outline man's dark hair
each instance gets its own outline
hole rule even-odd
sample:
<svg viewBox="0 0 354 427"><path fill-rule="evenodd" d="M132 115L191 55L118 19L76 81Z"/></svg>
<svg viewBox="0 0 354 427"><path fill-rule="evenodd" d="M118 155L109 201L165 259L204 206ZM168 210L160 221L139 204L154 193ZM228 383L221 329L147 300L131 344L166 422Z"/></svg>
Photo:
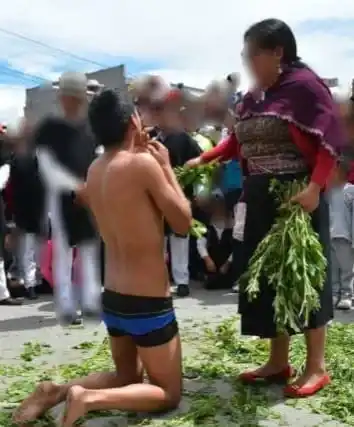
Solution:
<svg viewBox="0 0 354 427"><path fill-rule="evenodd" d="M97 140L98 144L106 148L117 146L122 144L126 135L134 109L133 105L129 103L123 102L122 98L117 93L112 90L105 90L94 96L90 104L88 114L89 119L92 130Z"/></svg>

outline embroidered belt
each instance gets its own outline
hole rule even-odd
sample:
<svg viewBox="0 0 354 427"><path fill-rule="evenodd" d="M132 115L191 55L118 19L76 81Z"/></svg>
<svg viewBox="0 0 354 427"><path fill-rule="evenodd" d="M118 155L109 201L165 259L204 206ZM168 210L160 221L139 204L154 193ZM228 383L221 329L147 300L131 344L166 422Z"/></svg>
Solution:
<svg viewBox="0 0 354 427"><path fill-rule="evenodd" d="M250 175L265 174L277 174L298 173L305 172L309 169L301 158L288 158L281 156L263 156L261 157L251 157L247 159L248 171Z"/></svg>

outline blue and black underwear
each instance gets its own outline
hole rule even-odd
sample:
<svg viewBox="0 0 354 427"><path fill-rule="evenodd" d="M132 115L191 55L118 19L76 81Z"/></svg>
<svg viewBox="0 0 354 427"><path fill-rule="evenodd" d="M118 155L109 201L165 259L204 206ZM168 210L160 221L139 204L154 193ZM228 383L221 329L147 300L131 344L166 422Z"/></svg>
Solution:
<svg viewBox="0 0 354 427"><path fill-rule="evenodd" d="M178 332L178 327L173 306L172 297L150 297L121 294L110 290L105 290L103 294L103 320L105 324L109 335L115 337L130 336L138 347L151 347L165 344L173 339Z"/></svg>

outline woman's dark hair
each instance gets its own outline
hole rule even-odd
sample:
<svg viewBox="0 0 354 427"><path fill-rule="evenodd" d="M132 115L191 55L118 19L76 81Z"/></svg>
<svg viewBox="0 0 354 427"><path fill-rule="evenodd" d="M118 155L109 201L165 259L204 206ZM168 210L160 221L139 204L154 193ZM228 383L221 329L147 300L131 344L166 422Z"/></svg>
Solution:
<svg viewBox="0 0 354 427"><path fill-rule="evenodd" d="M351 168L351 162L350 158L343 153L339 156L339 158L337 163L337 167L343 178L346 179L348 176L350 172Z"/></svg>
<svg viewBox="0 0 354 427"><path fill-rule="evenodd" d="M98 144L106 148L108 148L121 145L124 141L130 122L132 116L134 112L134 106L129 103L125 103L119 95L112 90L105 90L94 96L89 107L88 115L91 128L97 140Z"/></svg>
<svg viewBox="0 0 354 427"><path fill-rule="evenodd" d="M289 26L283 21L276 19L266 19L252 25L244 34L244 41L253 43L258 48L264 50L274 50L279 47L283 49L283 56L282 60L284 65L301 65L300 59L297 54L297 43L294 34Z"/></svg>

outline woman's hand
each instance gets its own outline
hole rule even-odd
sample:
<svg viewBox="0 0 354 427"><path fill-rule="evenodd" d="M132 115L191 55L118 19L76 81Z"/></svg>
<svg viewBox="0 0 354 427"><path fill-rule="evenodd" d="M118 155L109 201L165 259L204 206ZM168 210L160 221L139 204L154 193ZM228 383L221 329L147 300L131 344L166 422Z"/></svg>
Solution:
<svg viewBox="0 0 354 427"><path fill-rule="evenodd" d="M192 159L188 160L185 164L186 167L193 168L200 166L203 162L201 157L199 157Z"/></svg>
<svg viewBox="0 0 354 427"><path fill-rule="evenodd" d="M310 213L316 210L319 205L321 188L312 181L305 189L293 197L291 201L295 203L299 203L306 212Z"/></svg>

